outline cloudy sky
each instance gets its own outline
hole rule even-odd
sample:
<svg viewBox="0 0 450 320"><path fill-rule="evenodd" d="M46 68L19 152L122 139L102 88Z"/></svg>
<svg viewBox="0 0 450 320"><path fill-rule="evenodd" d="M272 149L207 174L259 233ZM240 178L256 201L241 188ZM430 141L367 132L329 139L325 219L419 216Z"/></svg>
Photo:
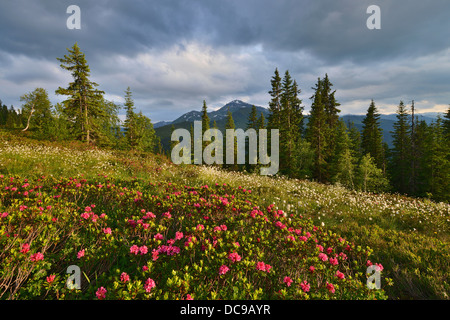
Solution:
<svg viewBox="0 0 450 320"><path fill-rule="evenodd" d="M444 112L450 103L450 0L397 0L393 1L365 0L149 0L144 1L108 0L84 1L78 0L0 0L0 98L7 106L21 107L20 96L39 87L46 88L53 103L64 100L65 96L57 96L53 93L60 86L65 87L71 79L70 74L59 67L56 57L63 57L76 41L85 54L91 69L91 79L99 84L109 100L122 104L125 88L131 87L137 110L141 110L155 122L162 120L173 120L187 111L200 110L204 99L210 109L216 109L235 99L262 106L268 106L270 81L276 67L283 74L287 69L298 82L305 111L309 110L313 86L318 78L328 73L343 113L364 114L373 98L381 113L394 113L401 99L409 106L414 99L419 112ZM71 15L65 11L69 5L78 5L81 11L81 29L67 29L66 22ZM366 23L371 14L366 13L369 5L377 5L381 10L381 29L369 30Z"/></svg>

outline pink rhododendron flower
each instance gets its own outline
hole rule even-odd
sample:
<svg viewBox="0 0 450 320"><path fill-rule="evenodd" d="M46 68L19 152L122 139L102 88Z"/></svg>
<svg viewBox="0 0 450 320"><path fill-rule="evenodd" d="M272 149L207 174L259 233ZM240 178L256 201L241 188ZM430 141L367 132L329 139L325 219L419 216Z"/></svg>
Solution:
<svg viewBox="0 0 450 320"><path fill-rule="evenodd" d="M148 250L147 246L144 245L140 247L139 250L141 255L143 255L147 253L148 251Z"/></svg>
<svg viewBox="0 0 450 320"><path fill-rule="evenodd" d="M88 219L90 216L91 215L87 212L85 212L81 214L81 217L85 219Z"/></svg>
<svg viewBox="0 0 450 320"><path fill-rule="evenodd" d="M153 249L152 253L152 257L153 261L156 261L158 259L159 251L158 251L154 249Z"/></svg>
<svg viewBox="0 0 450 320"><path fill-rule="evenodd" d="M203 229L205 228L203 224L199 224L196 226L196 230L199 231L205 230Z"/></svg>
<svg viewBox="0 0 450 320"><path fill-rule="evenodd" d="M77 254L77 258L79 259L85 256L85 249L80 250Z"/></svg>
<svg viewBox="0 0 450 320"><path fill-rule="evenodd" d="M329 260L330 264L334 265L338 265L338 259L336 258L330 258Z"/></svg>
<svg viewBox="0 0 450 320"><path fill-rule="evenodd" d="M178 240L182 239L184 235L183 234L182 232L176 232L175 237L176 240Z"/></svg>
<svg viewBox="0 0 450 320"><path fill-rule="evenodd" d="M101 300L105 298L107 290L103 287L101 287L96 291L96 295L99 300Z"/></svg>
<svg viewBox="0 0 450 320"><path fill-rule="evenodd" d="M144 287L146 292L149 293L150 293L151 289L155 287L156 285L154 280L150 278L148 278L145 283Z"/></svg>
<svg viewBox="0 0 450 320"><path fill-rule="evenodd" d="M327 288L329 292L334 294L335 293L335 289L333 284L327 282L326 284L326 288Z"/></svg>
<svg viewBox="0 0 450 320"><path fill-rule="evenodd" d="M111 232L111 228L107 227L109 228L103 228L103 232L106 234L111 234L112 230Z"/></svg>
<svg viewBox="0 0 450 320"><path fill-rule="evenodd" d="M231 252L228 256L228 257L232 262L236 262L241 260L241 256L238 253L234 252L232 254Z"/></svg>
<svg viewBox="0 0 450 320"><path fill-rule="evenodd" d="M130 253L137 255L139 252L139 247L136 245L134 245L130 247Z"/></svg>
<svg viewBox="0 0 450 320"><path fill-rule="evenodd" d="M314 274L315 268L314 266L310 266L309 269L309 270L312 274L313 272Z"/></svg>
<svg viewBox="0 0 450 320"><path fill-rule="evenodd" d="M23 244L21 249L20 252L25 254L26 253L30 250L30 245L28 243L24 243L26 244Z"/></svg>
<svg viewBox="0 0 450 320"><path fill-rule="evenodd" d="M154 238L156 240L163 240L163 235L159 233L155 235Z"/></svg>
<svg viewBox="0 0 450 320"><path fill-rule="evenodd" d="M54 280L56 276L57 275L49 275L51 276L47 276L46 279L47 283L51 284Z"/></svg>
<svg viewBox="0 0 450 320"><path fill-rule="evenodd" d="M32 255L31 254L30 260L34 262L36 262L44 259L44 255L40 252L38 252L36 253Z"/></svg>
<svg viewBox="0 0 450 320"><path fill-rule="evenodd" d="M338 270L336 273L336 277L338 277L340 279L345 279L345 277L344 273L343 273Z"/></svg>
<svg viewBox="0 0 450 320"><path fill-rule="evenodd" d="M225 274L230 270L226 265L222 265L219 269L219 275L221 275Z"/></svg>
<svg viewBox="0 0 450 320"><path fill-rule="evenodd" d="M263 263L265 262L257 262L256 267L257 270L263 271L270 272L270 269L273 267L268 264Z"/></svg>
<svg viewBox="0 0 450 320"><path fill-rule="evenodd" d="M304 281L301 283L300 282L300 286L303 292L305 292L305 293L310 291L310 285L306 280Z"/></svg>
<svg viewBox="0 0 450 320"><path fill-rule="evenodd" d="M328 260L328 256L326 254L322 253L319 254L319 259L321 259L323 261L327 261Z"/></svg>
<svg viewBox="0 0 450 320"><path fill-rule="evenodd" d="M283 280L284 282L288 287L291 286L291 285L293 281L290 277L286 276Z"/></svg>
<svg viewBox="0 0 450 320"><path fill-rule="evenodd" d="M262 262L257 262L256 267L257 270L265 271L265 264Z"/></svg>
<svg viewBox="0 0 450 320"><path fill-rule="evenodd" d="M185 301L186 300L193 300L193 299L189 293L188 295L187 293Z"/></svg>
<svg viewBox="0 0 450 320"><path fill-rule="evenodd" d="M130 281L130 279L129 275L125 272L123 272L120 277L120 279L122 282L126 282Z"/></svg>

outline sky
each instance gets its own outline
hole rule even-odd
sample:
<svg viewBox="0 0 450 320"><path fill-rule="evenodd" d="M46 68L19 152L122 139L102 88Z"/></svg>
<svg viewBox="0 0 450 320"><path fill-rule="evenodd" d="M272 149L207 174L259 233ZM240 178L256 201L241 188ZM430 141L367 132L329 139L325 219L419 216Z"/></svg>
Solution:
<svg viewBox="0 0 450 320"><path fill-rule="evenodd" d="M141 111L154 122L165 120L170 121L191 110L200 110L205 99L210 112L235 99L267 108L270 98L270 81L277 67L281 75L287 70L298 83L303 106L308 114L315 83L327 73L335 91L342 114L365 114L372 98L380 113L394 113L401 99L408 107L415 100L416 112L446 112L450 103L450 0L405 0L387 1L367 0L158 0L100 0L92 1L70 0L0 0L0 98L4 104L20 108L22 104L19 97L39 87L46 89L52 103L62 102L66 97L55 95L55 90L60 86L65 88L72 79L70 74L61 68L56 58L62 58L76 42L85 54L91 70L91 80L97 83L107 99L123 106L125 91L130 86L137 111ZM80 7L80 29L69 29L66 24L75 16L66 10L71 4ZM368 29L367 22L375 21L374 11L366 11L371 4L380 8L379 21L380 29Z"/></svg>

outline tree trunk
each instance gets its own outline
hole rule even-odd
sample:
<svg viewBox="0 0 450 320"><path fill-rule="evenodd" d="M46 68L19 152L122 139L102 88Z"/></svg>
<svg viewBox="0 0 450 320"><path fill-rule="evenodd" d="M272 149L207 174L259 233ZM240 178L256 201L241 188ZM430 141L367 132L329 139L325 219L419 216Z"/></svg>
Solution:
<svg viewBox="0 0 450 320"><path fill-rule="evenodd" d="M31 117L34 111L34 102L32 105L32 108L29 116L27 121L27 125L26 128L25 128L21 131L26 131L29 127Z"/></svg>

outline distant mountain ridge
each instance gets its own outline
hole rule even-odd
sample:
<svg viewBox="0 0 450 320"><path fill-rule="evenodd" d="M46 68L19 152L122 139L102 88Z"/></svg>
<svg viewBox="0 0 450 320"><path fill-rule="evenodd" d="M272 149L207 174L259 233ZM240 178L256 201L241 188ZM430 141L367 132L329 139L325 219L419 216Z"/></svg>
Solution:
<svg viewBox="0 0 450 320"><path fill-rule="evenodd" d="M217 110L208 112L208 116L210 120L210 128L215 120L219 129L224 131L228 109L232 114L236 128L246 129L249 115L253 105L239 100L233 100ZM173 124L175 128L183 128L189 130L194 121L201 121L201 111L192 110L184 114L172 121L163 121L155 123L154 126L156 133L160 138L164 149L169 151L170 145L171 128ZM380 126L383 131L383 140L387 143L389 147L392 147L392 137L390 132L394 130L393 126L396 121L396 114L380 114ZM362 122L366 115L357 115L347 114L340 116L347 125L352 122L361 133L363 125ZM419 120L424 120L429 124L436 119L438 113L426 113L424 114L416 114ZM256 106L258 119L263 112L267 124L267 120L270 113L266 107ZM304 122L305 126L308 121L308 115L306 114Z"/></svg>

